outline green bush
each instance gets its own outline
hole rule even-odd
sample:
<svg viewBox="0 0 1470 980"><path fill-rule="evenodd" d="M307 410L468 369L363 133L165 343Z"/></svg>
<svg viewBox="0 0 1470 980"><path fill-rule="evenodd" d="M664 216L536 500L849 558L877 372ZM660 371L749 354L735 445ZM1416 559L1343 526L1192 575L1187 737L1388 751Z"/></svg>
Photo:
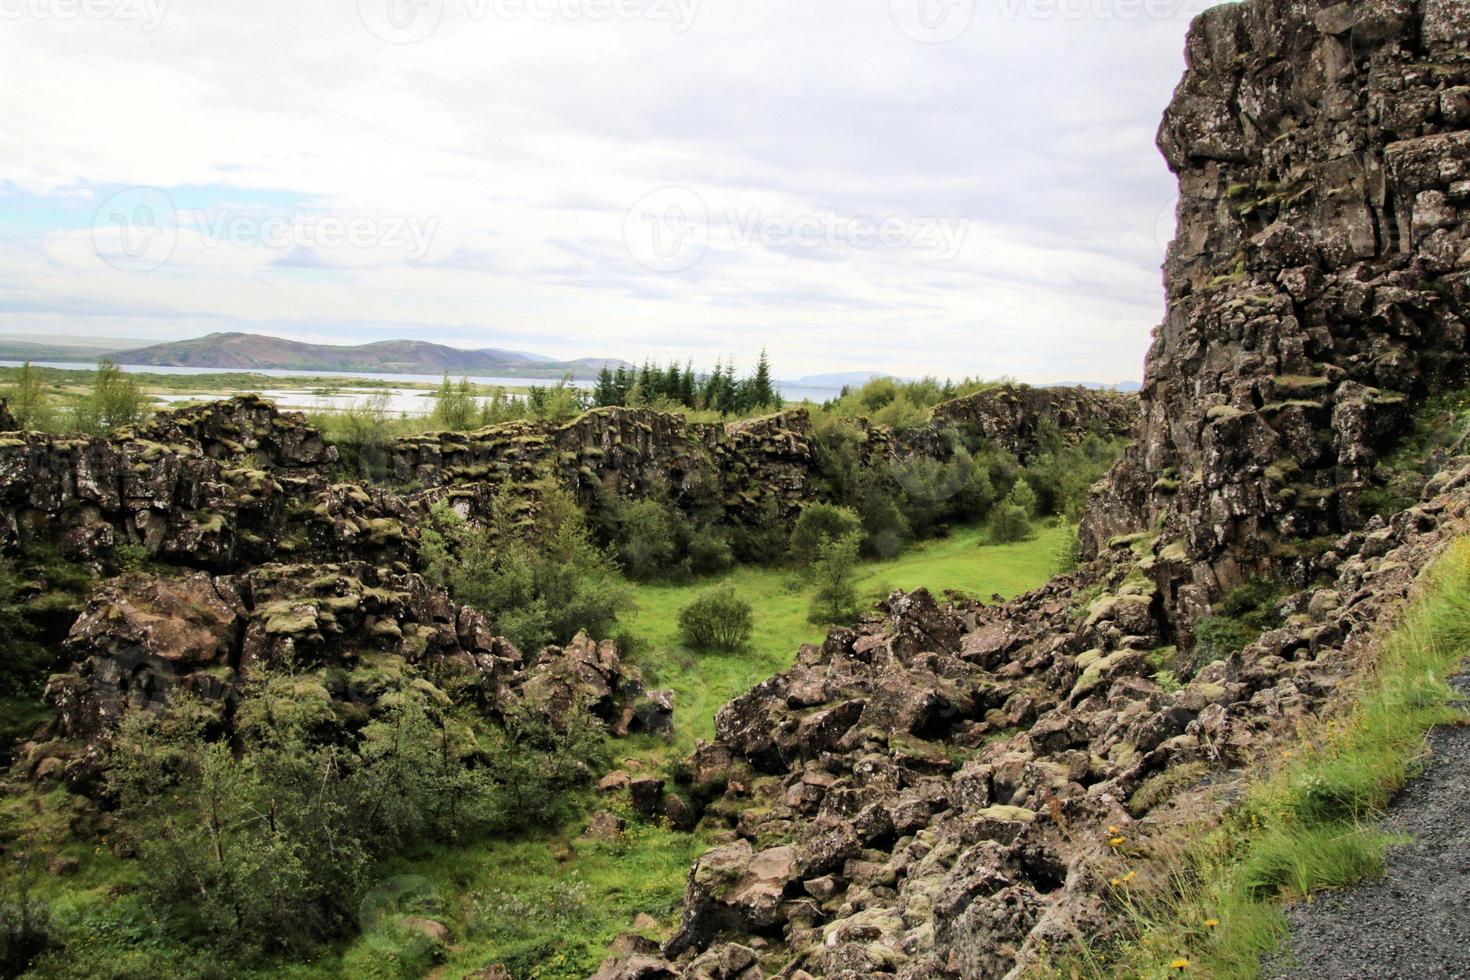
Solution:
<svg viewBox="0 0 1470 980"><path fill-rule="evenodd" d="M859 533L863 527L860 515L848 508L820 502L806 504L797 520L791 534L790 550L794 558L803 565L809 565L818 560L822 546L826 542Z"/></svg>
<svg viewBox="0 0 1470 980"><path fill-rule="evenodd" d="M104 359L100 362L92 391L73 406L71 422L77 431L89 434L105 434L119 428L139 424L153 412L152 402L133 379L129 377L112 361Z"/></svg>
<svg viewBox="0 0 1470 980"><path fill-rule="evenodd" d="M1211 614L1196 623L1193 659L1195 666L1203 666L1218 660L1222 660L1241 650L1256 639L1265 631L1280 625L1274 606L1280 594L1280 587L1266 580L1256 579L1237 587L1214 604Z"/></svg>
<svg viewBox="0 0 1470 980"><path fill-rule="evenodd" d="M573 499L561 490L543 492L533 525L519 527L509 505L497 502L490 527L471 525L445 504L435 505L421 534L420 552L429 580L447 587L456 600L490 615L494 629L527 653L552 642L566 642L583 629L596 638L610 635L618 616L632 604L631 592L606 555L591 542L582 512Z"/></svg>
<svg viewBox="0 0 1470 980"><path fill-rule="evenodd" d="M614 550L627 574L638 581L669 575L679 564L681 539L685 532L685 519L672 505L662 500L650 498L620 500L614 506Z"/></svg>
<svg viewBox="0 0 1470 980"><path fill-rule="evenodd" d="M679 613L680 635L686 645L701 650L735 651L748 642L753 631L753 610L751 604L734 593L733 589L726 587L710 590L700 595Z"/></svg>
<svg viewBox="0 0 1470 980"><path fill-rule="evenodd" d="M734 553L729 533L721 529L707 526L693 529L690 534L687 545L687 562L692 573L696 575L708 575L727 570L735 564Z"/></svg>
<svg viewBox="0 0 1470 980"><path fill-rule="evenodd" d="M480 410L468 378L461 378L458 383L452 383L446 371L434 396L435 402L431 417L434 426L448 431L464 431L474 428L480 420Z"/></svg>
<svg viewBox="0 0 1470 980"><path fill-rule="evenodd" d="M18 426L23 430L35 430L44 431L50 428L53 420L53 414L44 383L27 360L17 372L13 384L4 391L8 407Z"/></svg>
<svg viewBox="0 0 1470 980"><path fill-rule="evenodd" d="M789 528L773 495L768 495L762 500L754 514L733 528L731 542L735 556L741 562L765 566L779 563L785 558L789 544Z"/></svg>
<svg viewBox="0 0 1470 980"><path fill-rule="evenodd" d="M24 974L36 958L52 944L51 912L47 904L34 894L32 887L35 874L33 851L37 841L29 841L19 856L18 867L14 869L6 868L0 875L0 976L15 977Z"/></svg>
<svg viewBox="0 0 1470 980"><path fill-rule="evenodd" d="M307 677L269 676L242 699L236 711L234 745L211 736L211 711L186 695L176 695L166 714L138 711L125 716L109 762L109 792L117 802L118 834L135 843L151 910L179 942L202 943L237 962L265 955L305 953L362 925L362 911L377 861L425 842L548 826L566 817L568 791L605 763L602 730L579 705L555 720L509 707L501 730L481 728L477 714L459 713L419 687L425 682L405 666L399 690L372 705L372 717L354 738L339 730L332 702Z"/></svg>
<svg viewBox="0 0 1470 980"><path fill-rule="evenodd" d="M995 543L1011 543L1027 539L1032 533L1029 505L1034 504L1035 498L1025 480L1017 480L1005 500L993 508L988 524L991 540Z"/></svg>

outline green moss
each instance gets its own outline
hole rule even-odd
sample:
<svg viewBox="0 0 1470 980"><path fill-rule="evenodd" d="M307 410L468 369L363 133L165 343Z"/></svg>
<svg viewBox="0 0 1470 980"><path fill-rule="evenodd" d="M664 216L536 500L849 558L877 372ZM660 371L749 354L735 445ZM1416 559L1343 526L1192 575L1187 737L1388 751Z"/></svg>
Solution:
<svg viewBox="0 0 1470 980"><path fill-rule="evenodd" d="M1141 817L1151 810L1171 799L1181 791L1205 777L1210 769L1202 762L1192 762L1172 767L1147 779L1130 797L1127 806L1133 817Z"/></svg>

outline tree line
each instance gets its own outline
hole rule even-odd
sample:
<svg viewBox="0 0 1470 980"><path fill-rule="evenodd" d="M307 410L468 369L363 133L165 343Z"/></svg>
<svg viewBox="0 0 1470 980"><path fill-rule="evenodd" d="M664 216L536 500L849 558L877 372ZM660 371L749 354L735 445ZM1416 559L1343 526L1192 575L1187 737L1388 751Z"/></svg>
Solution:
<svg viewBox="0 0 1470 980"><path fill-rule="evenodd" d="M780 410L783 406L783 398L773 382L767 352L763 348L756 365L749 377L737 378L733 361L717 360L713 369L700 374L690 360L682 368L676 361L663 368L646 360L641 368L618 367L616 371L604 366L592 391L592 401L595 407L640 407L654 405L665 405L716 412L722 415L743 415L764 410Z"/></svg>

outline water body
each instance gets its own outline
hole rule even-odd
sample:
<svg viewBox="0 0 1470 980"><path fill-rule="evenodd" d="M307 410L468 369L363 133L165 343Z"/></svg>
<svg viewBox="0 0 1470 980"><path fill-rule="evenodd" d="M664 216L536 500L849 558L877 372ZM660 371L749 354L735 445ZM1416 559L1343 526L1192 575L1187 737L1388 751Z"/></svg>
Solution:
<svg viewBox="0 0 1470 980"><path fill-rule="evenodd" d="M387 394L388 410L393 413L425 414L432 410L433 400L426 392L409 388L387 389L353 389L347 382L366 379L382 381L438 384L443 374L421 374L287 370L275 369L225 370L217 368L177 367L119 364L123 372L182 376L248 373L277 378L307 378L340 379L345 383L328 394L304 388L261 389L256 393L275 402L282 407L301 410L342 409L362 404L374 394ZM824 402L840 396L839 388L796 385L777 381L776 385L787 402ZM471 383L491 387L519 388L556 385L558 378L518 378L469 375ZM213 392L203 383L197 392L158 394L159 400L170 403L194 401L231 396L239 391ZM93 371L97 364L88 362L31 361L32 366L65 370ZM591 389L595 381L575 378L571 383L576 388ZM22 361L0 360L0 367L21 367Z"/></svg>

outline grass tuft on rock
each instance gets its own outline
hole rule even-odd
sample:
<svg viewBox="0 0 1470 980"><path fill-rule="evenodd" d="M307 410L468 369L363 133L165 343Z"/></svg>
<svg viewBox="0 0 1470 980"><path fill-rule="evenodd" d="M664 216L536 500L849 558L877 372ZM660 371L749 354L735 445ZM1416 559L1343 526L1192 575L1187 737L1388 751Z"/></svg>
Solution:
<svg viewBox="0 0 1470 980"><path fill-rule="evenodd" d="M1127 938L1106 948L1081 946L1053 952L1053 961L1033 972L1044 977L1173 976L1173 962L1185 957L1196 975L1243 978L1260 976L1262 959L1276 949L1288 932L1282 904L1383 874L1387 848L1397 840L1375 828L1376 820L1423 762L1427 735L1435 726L1470 721L1448 679L1461 670L1470 651L1470 537L1458 540L1425 574L1417 595L1396 627L1383 638L1359 679L1356 693L1335 716L1319 718L1297 744L1254 771L1244 799L1213 831L1159 852L1159 864L1172 870L1118 893L1128 921Z"/></svg>

